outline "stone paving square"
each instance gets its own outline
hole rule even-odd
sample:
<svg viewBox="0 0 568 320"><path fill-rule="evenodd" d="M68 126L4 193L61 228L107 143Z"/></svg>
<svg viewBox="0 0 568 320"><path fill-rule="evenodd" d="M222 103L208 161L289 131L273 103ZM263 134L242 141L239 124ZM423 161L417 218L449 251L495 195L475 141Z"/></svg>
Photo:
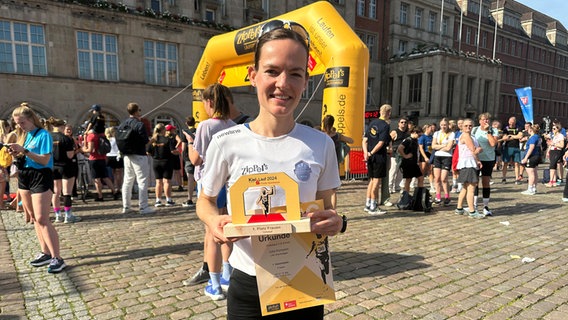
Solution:
<svg viewBox="0 0 568 320"><path fill-rule="evenodd" d="M551 188L539 187L539 194L532 196L520 195L527 185L502 184L496 180L492 187L491 208L496 216L478 220L453 213L457 196L453 193L451 206L437 208L430 214L398 210L395 206L386 208L389 213L373 217L363 211L366 181L345 181L338 193L338 212L349 217L348 232L330 239L337 302L325 306L326 319L530 319L568 320L568 206L561 201L563 187ZM225 319L226 301L212 301L203 294L203 285L185 287L181 282L191 276L202 263L203 226L197 218L194 210L180 207L159 208L156 215L120 214L120 202L110 199L102 203L74 203L75 213L84 220L74 224L55 224L60 236L62 255L69 267L58 275L48 274L45 267L35 268L28 264L39 250L33 227L24 223L22 215L11 210L2 210L0 222L0 319ZM175 200L180 205L184 200L185 193L174 192ZM399 195L393 195L391 201L395 203Z"/></svg>

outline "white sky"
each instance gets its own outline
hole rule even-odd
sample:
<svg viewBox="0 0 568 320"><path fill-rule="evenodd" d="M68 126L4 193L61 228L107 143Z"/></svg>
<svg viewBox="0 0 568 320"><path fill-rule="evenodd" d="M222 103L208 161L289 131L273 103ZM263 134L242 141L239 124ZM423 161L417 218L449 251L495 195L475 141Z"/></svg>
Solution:
<svg viewBox="0 0 568 320"><path fill-rule="evenodd" d="M545 14L561 22L564 27L568 29L568 0L516 0L516 1Z"/></svg>

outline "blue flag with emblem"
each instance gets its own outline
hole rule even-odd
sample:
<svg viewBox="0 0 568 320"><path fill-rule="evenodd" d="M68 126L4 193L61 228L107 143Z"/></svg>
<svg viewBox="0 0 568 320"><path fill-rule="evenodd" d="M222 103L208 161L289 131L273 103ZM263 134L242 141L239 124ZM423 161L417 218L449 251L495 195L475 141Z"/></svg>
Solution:
<svg viewBox="0 0 568 320"><path fill-rule="evenodd" d="M534 123L533 108L532 88L530 87L515 89L521 108L522 112L525 122L529 122Z"/></svg>

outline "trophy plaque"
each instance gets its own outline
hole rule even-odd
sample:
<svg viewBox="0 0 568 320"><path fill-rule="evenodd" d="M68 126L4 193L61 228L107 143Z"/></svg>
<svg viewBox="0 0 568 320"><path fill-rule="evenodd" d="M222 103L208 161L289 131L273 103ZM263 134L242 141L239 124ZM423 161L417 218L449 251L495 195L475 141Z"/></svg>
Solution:
<svg viewBox="0 0 568 320"><path fill-rule="evenodd" d="M300 203L298 184L286 174L282 173L273 173L257 174L241 176L230 188L230 197L232 222L224 226L224 233L226 237L237 237L263 235L298 233L311 232L310 219L301 217L302 211L323 209L323 200L318 203L314 202L312 206ZM285 197L285 206L271 206L272 200L276 196L280 198ZM254 207L246 208L246 204L254 203Z"/></svg>

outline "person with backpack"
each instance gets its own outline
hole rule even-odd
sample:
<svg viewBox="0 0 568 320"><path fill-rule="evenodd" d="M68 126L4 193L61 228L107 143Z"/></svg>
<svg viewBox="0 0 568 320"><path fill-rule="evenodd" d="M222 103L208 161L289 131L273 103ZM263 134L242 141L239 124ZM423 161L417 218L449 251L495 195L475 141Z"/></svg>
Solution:
<svg viewBox="0 0 568 320"><path fill-rule="evenodd" d="M418 184L417 188L424 188L424 177L418 163L419 153L419 147L418 140L422 132L421 127L415 127L410 131L410 135L401 142L396 150L401 159L400 167L402 171L402 176L404 180L403 194L400 201L397 205L399 209L408 209L412 208L412 197L410 197L410 185L413 178L416 178ZM419 201L419 199L414 199L414 201ZM411 201L406 201L407 199Z"/></svg>
<svg viewBox="0 0 568 320"><path fill-rule="evenodd" d="M521 159L521 163L525 166L528 177L528 186L527 190L523 191L522 194L527 195L535 195L537 192L536 187L538 179L538 173L537 169L538 165L541 161L542 153L542 148L540 134L539 136L540 127L538 124L534 124L529 128L529 132L530 136L527 142L526 147L526 152L525 156Z"/></svg>
<svg viewBox="0 0 568 320"><path fill-rule="evenodd" d="M132 188L136 179L138 185L138 195L140 214L151 214L156 213L154 209L148 205L148 180L150 173L150 167L146 150L146 146L149 140L147 131L141 117L141 109L138 104L134 102L130 102L127 106L127 110L129 117L120 124L115 137L119 150L123 156L124 164L124 175L122 189L122 213L125 214L133 211L131 207Z"/></svg>
<svg viewBox="0 0 568 320"><path fill-rule="evenodd" d="M114 197L116 198L116 194L119 190L115 190L113 182L108 176L106 166L107 158L107 154L110 150L110 143L105 135L105 120L104 116L100 115L95 123L92 130L88 132L85 144L82 151L89 154L89 166L95 182L95 186L97 194L96 202L100 202L104 201L103 196L103 181L110 189Z"/></svg>
<svg viewBox="0 0 568 320"><path fill-rule="evenodd" d="M68 137L63 133L66 123L64 120L51 117L46 122L51 129L51 134L53 142L53 158L54 164L53 168L54 182L54 186L52 200L52 204L55 215L55 222L74 223L82 220L80 217L73 215L72 210L72 191L75 180L77 174L74 168L71 164L71 160L75 155L75 143L72 138ZM61 195L63 195L63 210L61 210Z"/></svg>
<svg viewBox="0 0 568 320"><path fill-rule="evenodd" d="M472 135L473 119L465 119L462 126L462 133L457 142L459 150L459 156L457 165L457 169L459 170L458 182L462 183L463 187L458 196L457 205L455 211L456 214L462 215L467 214L472 218L480 219L486 217L478 212L477 212L474 200L474 192L479 180L479 170L481 166L481 163L478 158L478 154L482 151L476 139ZM464 199L467 202L468 210L466 211L463 206Z"/></svg>

